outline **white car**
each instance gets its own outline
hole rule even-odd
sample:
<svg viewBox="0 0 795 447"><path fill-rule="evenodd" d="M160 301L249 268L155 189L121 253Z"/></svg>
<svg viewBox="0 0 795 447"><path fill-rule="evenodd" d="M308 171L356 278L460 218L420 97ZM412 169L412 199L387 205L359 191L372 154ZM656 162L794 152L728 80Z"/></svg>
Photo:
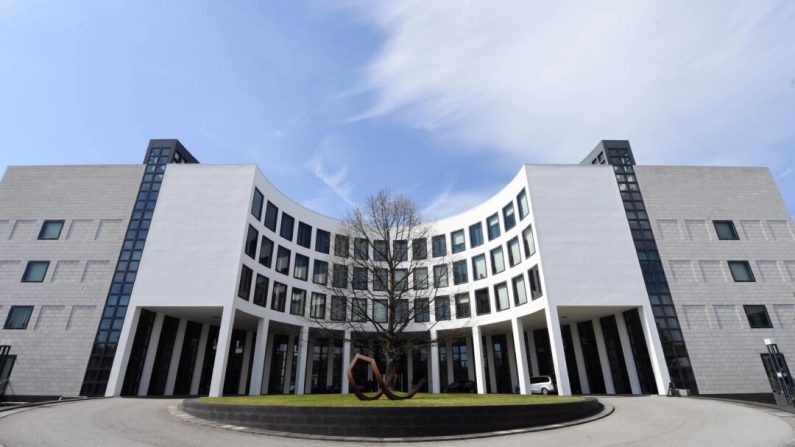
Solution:
<svg viewBox="0 0 795 447"><path fill-rule="evenodd" d="M531 393L539 393L545 395L556 392L555 384L550 376L535 376L530 378L530 389Z"/></svg>

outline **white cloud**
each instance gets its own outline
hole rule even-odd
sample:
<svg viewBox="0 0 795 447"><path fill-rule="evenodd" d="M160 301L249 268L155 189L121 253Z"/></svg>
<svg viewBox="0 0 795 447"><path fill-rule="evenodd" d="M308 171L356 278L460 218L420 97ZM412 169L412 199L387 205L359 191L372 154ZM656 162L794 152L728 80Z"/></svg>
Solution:
<svg viewBox="0 0 795 447"><path fill-rule="evenodd" d="M642 162L703 162L723 158L761 161L751 148L769 145L795 137L795 88L792 81L795 69L795 2L683 1L660 2L616 1L609 2L447 1L416 1L356 4L368 8L361 16L385 36L385 42L368 67L361 88L374 96L373 104L356 119L395 119L476 150L499 151L522 161L576 162L601 139L631 139ZM787 157L785 147L770 156ZM738 157L722 157L726 150L739 153Z"/></svg>
<svg viewBox="0 0 795 447"><path fill-rule="evenodd" d="M341 159L339 154L330 149L321 147L312 156L308 162L308 166L316 177L322 181L335 195L341 199L348 205L352 207L357 206L352 197L353 187L349 180L349 166L348 162Z"/></svg>
<svg viewBox="0 0 795 447"><path fill-rule="evenodd" d="M465 211L485 201L488 197L484 194L480 194L475 192L455 190L453 185L449 184L445 189L429 200L427 204L420 211L423 218L430 220L434 220L451 217L455 214Z"/></svg>

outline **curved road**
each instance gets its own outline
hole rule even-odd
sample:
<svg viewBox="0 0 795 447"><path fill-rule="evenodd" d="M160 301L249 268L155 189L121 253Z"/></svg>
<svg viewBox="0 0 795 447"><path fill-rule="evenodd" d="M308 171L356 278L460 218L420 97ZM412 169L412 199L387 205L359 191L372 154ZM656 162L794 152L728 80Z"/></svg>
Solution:
<svg viewBox="0 0 795 447"><path fill-rule="evenodd" d="M559 446L722 446L764 447L795 446L795 414L759 407L699 399L680 399L646 396L642 397L609 397L599 398L615 406L615 412L606 418L574 427L531 433L503 436L494 439L502 446L552 445ZM56 404L30 408L23 411L0 413L0 445L9 447L22 446L153 446L174 447L203 445L208 446L316 446L320 444L338 446L344 443L270 437L202 426L182 420L168 413L168 407L180 402L172 399L152 399L114 398ZM411 445L456 446L484 445L484 438L461 441L437 442L428 444L416 443ZM363 446L362 442L347 445Z"/></svg>

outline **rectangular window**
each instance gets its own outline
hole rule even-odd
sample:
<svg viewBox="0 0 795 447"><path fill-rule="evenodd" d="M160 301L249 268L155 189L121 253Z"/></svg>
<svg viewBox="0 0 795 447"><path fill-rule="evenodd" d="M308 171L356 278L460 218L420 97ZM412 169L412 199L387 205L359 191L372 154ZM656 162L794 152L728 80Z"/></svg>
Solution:
<svg viewBox="0 0 795 447"><path fill-rule="evenodd" d="M273 232L277 231L276 230L278 214L278 208L269 201L268 201L266 205L266 210L264 219L264 223L265 227L269 229Z"/></svg>
<svg viewBox="0 0 795 447"><path fill-rule="evenodd" d="M501 246L500 246L490 251L491 262L492 268L492 273L497 274L503 272L505 269L505 265L504 260L503 251Z"/></svg>
<svg viewBox="0 0 795 447"><path fill-rule="evenodd" d="M517 195L517 201L519 213L520 220L524 219L529 213L529 207L526 193L525 189L521 189L523 190Z"/></svg>
<svg viewBox="0 0 795 447"><path fill-rule="evenodd" d="M497 311L501 311L510 308L509 299L508 288L506 283L502 282L494 286L495 295L496 299L496 305Z"/></svg>
<svg viewBox="0 0 795 447"><path fill-rule="evenodd" d="M484 288L475 291L476 310L477 315L490 314L491 310L490 300L488 288Z"/></svg>
<svg viewBox="0 0 795 447"><path fill-rule="evenodd" d="M444 235L438 235L432 237L432 257L441 257L446 255L446 240Z"/></svg>
<svg viewBox="0 0 795 447"><path fill-rule="evenodd" d="M245 247L244 251L246 255L253 259L256 259L256 251L259 234L257 230L253 226L249 225L246 240Z"/></svg>
<svg viewBox="0 0 795 447"><path fill-rule="evenodd" d="M265 307L266 305L268 288L269 286L269 280L267 277L257 274L256 277L255 288L253 302L254 304Z"/></svg>
<svg viewBox="0 0 795 447"><path fill-rule="evenodd" d="M253 270L243 264L241 271L240 280L238 290L238 297L248 301L250 297L251 288L251 284L253 277Z"/></svg>
<svg viewBox="0 0 795 447"><path fill-rule="evenodd" d="M497 212L487 218L488 236L490 241L495 239L501 234L499 224L499 218Z"/></svg>
<svg viewBox="0 0 795 447"><path fill-rule="evenodd" d="M427 238L420 238L412 240L412 256L413 260L422 260L427 259Z"/></svg>
<svg viewBox="0 0 795 447"><path fill-rule="evenodd" d="M293 288L292 291L290 306L290 314L296 315L303 316L305 312L305 303L306 291L298 288Z"/></svg>
<svg viewBox="0 0 795 447"><path fill-rule="evenodd" d="M373 260L379 262L383 262L387 260L388 254L388 246L386 240L377 240L373 242Z"/></svg>
<svg viewBox="0 0 795 447"><path fill-rule="evenodd" d="M453 263L453 267L454 285L464 284L468 282L468 275L466 262L465 260L461 260Z"/></svg>
<svg viewBox="0 0 795 447"><path fill-rule="evenodd" d="M770 319L765 305L744 305L744 310L751 328L774 328Z"/></svg>
<svg viewBox="0 0 795 447"><path fill-rule="evenodd" d="M45 220L43 223L38 236L38 240L55 240L59 239L61 233L65 222L64 220Z"/></svg>
<svg viewBox="0 0 795 447"><path fill-rule="evenodd" d="M29 261L23 274L22 282L43 282L47 272L49 264L49 261Z"/></svg>
<svg viewBox="0 0 795 447"><path fill-rule="evenodd" d="M316 284L325 285L327 284L328 262L322 261L315 259L313 267L313 282Z"/></svg>
<svg viewBox="0 0 795 447"><path fill-rule="evenodd" d="M264 198L263 194L256 188L254 190L254 196L252 201L251 210L251 214L259 221L261 218L262 211Z"/></svg>
<svg viewBox="0 0 795 447"><path fill-rule="evenodd" d="M331 301L331 321L345 321L347 314L347 301L346 297L334 295Z"/></svg>
<svg viewBox="0 0 795 447"><path fill-rule="evenodd" d="M277 311L284 312L285 308L286 300L287 285L274 281L274 284L272 289L272 293L271 308Z"/></svg>
<svg viewBox="0 0 795 447"><path fill-rule="evenodd" d="M751 267L748 261L727 261L734 281L737 282L755 282L755 278L752 271Z"/></svg>
<svg viewBox="0 0 795 447"><path fill-rule="evenodd" d="M487 276L487 269L485 253L472 258L473 276L475 281L486 278Z"/></svg>
<svg viewBox="0 0 795 447"><path fill-rule="evenodd" d="M439 288L448 287L448 278L447 267L446 263L441 265L437 265L433 267L434 281L434 287Z"/></svg>
<svg viewBox="0 0 795 447"><path fill-rule="evenodd" d="M409 317L409 308L407 299L395 299L395 318L397 322L406 322Z"/></svg>
<svg viewBox="0 0 795 447"><path fill-rule="evenodd" d="M297 244L303 247L307 248L311 248L311 241L312 227L309 225L299 221L297 237Z"/></svg>
<svg viewBox="0 0 795 447"><path fill-rule="evenodd" d="M339 235L335 235L334 254L339 257L349 257L349 239L347 236Z"/></svg>
<svg viewBox="0 0 795 447"><path fill-rule="evenodd" d="M534 254L536 250L535 245L534 238L532 230L532 225L528 225L528 226L522 233L523 242L524 246L525 257L528 258Z"/></svg>
<svg viewBox="0 0 795 447"><path fill-rule="evenodd" d="M295 257L294 264L293 276L298 279L306 281L308 277L309 258L307 256L303 255L297 253Z"/></svg>
<svg viewBox="0 0 795 447"><path fill-rule="evenodd" d="M373 287L373 291L384 291L387 289L388 279L388 273L387 269L383 268L377 268L374 270Z"/></svg>
<svg viewBox="0 0 795 447"><path fill-rule="evenodd" d="M277 252L277 257L275 269L277 272L285 275L289 275L289 268L291 253L291 251L285 247L279 246Z"/></svg>
<svg viewBox="0 0 795 447"><path fill-rule="evenodd" d="M739 240L739 237L735 227L733 221L713 221L714 227L719 240Z"/></svg>
<svg viewBox="0 0 795 447"><path fill-rule="evenodd" d="M330 249L330 233L327 231L319 229L316 229L315 238L316 238L315 245L315 250L322 253L328 254Z"/></svg>
<svg viewBox="0 0 795 447"><path fill-rule="evenodd" d="M477 222L479 223L474 224L469 227L470 241L470 247L476 247L482 245L484 241L483 238L482 226L481 222Z"/></svg>
<svg viewBox="0 0 795 447"><path fill-rule="evenodd" d="M395 260L399 262L404 262L408 260L408 242L405 240L394 240L393 243L393 248L394 252Z"/></svg>
<svg viewBox="0 0 795 447"><path fill-rule="evenodd" d="M520 246L517 236L508 241L508 248L509 262L511 267L515 266L522 260L521 257Z"/></svg>
<svg viewBox="0 0 795 447"><path fill-rule="evenodd" d="M414 301L415 310L414 308L414 320L419 323L426 322L430 322L429 301L427 298L416 298Z"/></svg>
<svg viewBox="0 0 795 447"><path fill-rule="evenodd" d="M511 202L504 207L502 211L503 213L503 218L505 230L506 232L512 228L516 225L516 221L514 211L513 203Z"/></svg>
<svg viewBox="0 0 795 447"><path fill-rule="evenodd" d="M274 245L273 241L263 235L261 239L261 245L260 250L259 263L266 267L271 268Z"/></svg>
<svg viewBox="0 0 795 447"><path fill-rule="evenodd" d="M426 289L429 287L428 274L428 267L416 267L413 272L413 284L415 289L418 290Z"/></svg>
<svg viewBox="0 0 795 447"><path fill-rule="evenodd" d="M530 284L531 296L533 300L543 296L538 266L535 266L528 270L528 276Z"/></svg>
<svg viewBox="0 0 795 447"><path fill-rule="evenodd" d="M281 221L280 234L281 237L291 241L293 240L294 225L295 219L291 216L283 212Z"/></svg>
<svg viewBox="0 0 795 447"><path fill-rule="evenodd" d="M354 290L368 290L368 272L367 268L361 267L353 267L353 277L352 286Z"/></svg>
<svg viewBox="0 0 795 447"><path fill-rule="evenodd" d="M469 292L461 293L455 295L456 307L456 318L469 318L471 315L471 310Z"/></svg>
<svg viewBox="0 0 795 447"><path fill-rule="evenodd" d="M367 315L368 317L367 308L367 300L362 298L353 298L352 302L351 321L356 322L363 322L367 321Z"/></svg>
<svg viewBox="0 0 795 447"><path fill-rule="evenodd" d="M513 292L514 292L515 305L518 306L527 303L527 293L523 275L520 275L512 279Z"/></svg>
<svg viewBox="0 0 795 447"><path fill-rule="evenodd" d="M408 269L395 269L395 291L404 291L408 290Z"/></svg>
<svg viewBox="0 0 795 447"><path fill-rule="evenodd" d="M453 254L464 251L466 247L465 242L464 229L455 231L451 235L451 245Z"/></svg>
<svg viewBox="0 0 795 447"><path fill-rule="evenodd" d="M325 319L326 303L326 296L325 294L313 292L311 296L310 311L310 317L317 319Z"/></svg>
<svg viewBox="0 0 795 447"><path fill-rule="evenodd" d="M367 239L361 238L354 238L354 259L361 260L369 260L369 244Z"/></svg>
<svg viewBox="0 0 795 447"><path fill-rule="evenodd" d="M436 321L445 321L451 319L450 305L450 301L449 296L438 296L434 298L435 312L435 317Z"/></svg>
<svg viewBox="0 0 795 447"><path fill-rule="evenodd" d="M388 309L387 300L379 299L373 301L373 322L384 323L388 321Z"/></svg>
<svg viewBox="0 0 795 447"><path fill-rule="evenodd" d="M344 289L348 287L348 266L339 264L333 264L332 281L332 286L335 288L339 288Z"/></svg>
<svg viewBox="0 0 795 447"><path fill-rule="evenodd" d="M4 325L4 329L26 329L34 306L11 306Z"/></svg>

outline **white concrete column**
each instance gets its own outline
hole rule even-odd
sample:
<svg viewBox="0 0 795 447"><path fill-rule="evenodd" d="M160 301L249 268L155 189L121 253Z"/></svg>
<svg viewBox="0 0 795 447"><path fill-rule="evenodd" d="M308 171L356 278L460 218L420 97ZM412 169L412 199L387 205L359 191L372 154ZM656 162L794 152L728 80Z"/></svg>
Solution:
<svg viewBox="0 0 795 447"><path fill-rule="evenodd" d="M210 397L219 397L223 395L223 389L233 327L234 323L234 315L235 309L231 304L223 308L222 316L217 343L209 394Z"/></svg>
<svg viewBox="0 0 795 447"><path fill-rule="evenodd" d="M344 334L343 343L342 366L342 374L341 393L346 395L349 391L349 382L347 376L347 370L350 364L351 356L351 330L346 330Z"/></svg>
<svg viewBox="0 0 795 447"><path fill-rule="evenodd" d="M549 304L546 310L546 317L554 369L557 381L557 386L558 394L562 396L570 396L571 392L561 330L560 329L560 324L556 306Z"/></svg>
<svg viewBox="0 0 795 447"><path fill-rule="evenodd" d="M642 394L638 373L625 322L622 311L615 314L615 318L620 342L627 372L629 379L632 394Z"/></svg>
<svg viewBox="0 0 795 447"><path fill-rule="evenodd" d="M584 358L578 328L576 323L573 323L569 326L571 327L572 341L574 349L575 359L582 392L584 394L590 393L590 388L587 375L587 371L585 367Z"/></svg>
<svg viewBox="0 0 795 447"><path fill-rule="evenodd" d="M646 303L638 310L652 366L659 395L666 395L670 381L670 378L664 354L656 325L650 305Z"/></svg>
<svg viewBox="0 0 795 447"><path fill-rule="evenodd" d="M532 376L539 376L540 374L534 335L534 330L527 330L527 337L529 358Z"/></svg>
<svg viewBox="0 0 795 447"><path fill-rule="evenodd" d="M264 366L262 385L262 390L261 394L267 394L270 392L269 387L270 381L271 367L273 359L274 341L274 335L270 333L267 337Z"/></svg>
<svg viewBox="0 0 795 447"><path fill-rule="evenodd" d="M106 397L120 396L131 351L141 313L141 307L135 307L128 310L122 328L111 370L105 394Z"/></svg>
<svg viewBox="0 0 795 447"><path fill-rule="evenodd" d="M206 350L208 335L209 337L209 324L204 323L201 328L196 358L191 382L190 393L192 395L198 395L200 384Z"/></svg>
<svg viewBox="0 0 795 447"><path fill-rule="evenodd" d="M607 394L615 394L615 388L607 355L603 332L601 326L600 320L597 318L592 320L594 332L602 373L605 384L605 389Z"/></svg>
<svg viewBox="0 0 795 447"><path fill-rule="evenodd" d="M446 344L446 353L445 366L447 377L447 383L448 385L454 382L454 374L452 354L452 347L453 345L452 340L448 340ZM471 360L472 354L472 350L471 348L472 344L470 338L466 337L467 350L470 361L467 362L468 372L468 380L475 380L474 373L474 366Z"/></svg>
<svg viewBox="0 0 795 447"><path fill-rule="evenodd" d="M179 319L174 346L172 352L164 395L170 396L173 395L177 374L183 346L187 323L187 319Z"/></svg>
<svg viewBox="0 0 795 447"><path fill-rule="evenodd" d="M431 370L429 387L432 393L441 393L441 387L439 358L438 337L437 331L432 329L430 332L431 341L430 360Z"/></svg>
<svg viewBox="0 0 795 447"><path fill-rule="evenodd" d="M268 341L268 334L269 320L264 318L258 318L257 334L251 371L251 379L249 389L249 395L258 395L262 394L262 387L265 358Z"/></svg>
<svg viewBox="0 0 795 447"><path fill-rule="evenodd" d="M253 339L253 335L252 331L246 331L244 343L244 348L242 360L242 365L240 377L238 387L238 394L242 395L246 394L246 385L248 378L249 369L248 367L251 359L251 355Z"/></svg>
<svg viewBox="0 0 795 447"><path fill-rule="evenodd" d="M292 372L292 361L294 356L295 342L295 335L289 335L287 349L285 355L285 364L283 382L283 388L282 390L283 394L289 394L290 392Z"/></svg>
<svg viewBox="0 0 795 447"><path fill-rule="evenodd" d="M305 394L305 391L308 350L309 328L308 326L302 326L298 338L298 344L299 354L297 364L295 392L297 394Z"/></svg>
<svg viewBox="0 0 795 447"><path fill-rule="evenodd" d="M511 322L512 326L513 351L515 359L514 361L517 369L517 377L520 394L530 394L530 384L528 370L528 360L526 354L526 347L524 335L524 324L522 320L514 317Z"/></svg>
<svg viewBox="0 0 795 447"><path fill-rule="evenodd" d="M483 361L483 351L481 335L481 330L479 326L474 326L472 329L472 342L473 350L472 354L475 371L475 378L477 385L477 390L478 394L485 394L486 390L485 377Z"/></svg>
<svg viewBox="0 0 795 447"><path fill-rule="evenodd" d="M495 365L494 357L493 342L491 335L486 335L486 348L487 364L489 375L489 383L490 389L492 393L497 393L497 385Z"/></svg>
<svg viewBox="0 0 795 447"><path fill-rule="evenodd" d="M506 344L505 351L503 354L508 361L509 365L511 381L511 393L516 392L519 386L518 381L518 376L516 359L515 352L515 346L513 342L513 337L512 333L508 333L510 334L506 334Z"/></svg>
<svg viewBox="0 0 795 447"><path fill-rule="evenodd" d="M162 313L157 313L155 318L149 339L141 376L137 393L138 396L145 396L148 394L148 390L152 374L152 370L156 356L165 315Z"/></svg>

